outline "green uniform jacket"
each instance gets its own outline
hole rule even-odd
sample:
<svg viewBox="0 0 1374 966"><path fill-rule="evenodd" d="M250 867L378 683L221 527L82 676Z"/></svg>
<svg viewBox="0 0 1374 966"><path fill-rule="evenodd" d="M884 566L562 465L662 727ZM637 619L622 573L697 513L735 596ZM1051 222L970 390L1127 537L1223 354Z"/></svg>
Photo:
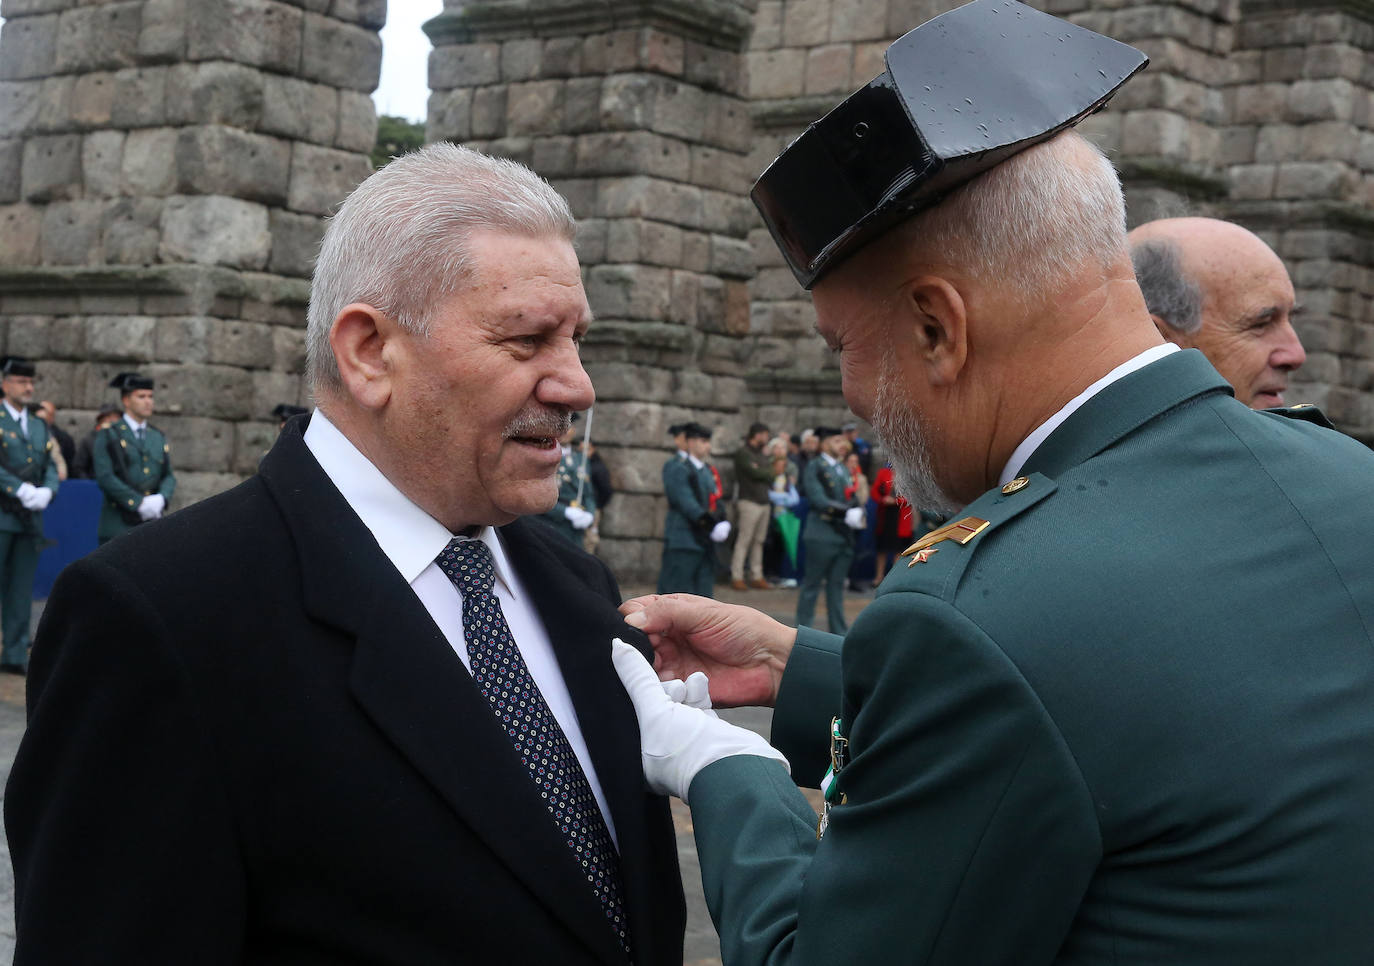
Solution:
<svg viewBox="0 0 1374 966"><path fill-rule="evenodd" d="M25 439L20 425L4 406L0 404L0 488L9 499L0 502L0 532L27 532L42 535L41 512L36 513L22 509L15 495L21 484L27 482L36 487L47 487L55 496L60 483L56 466L50 455L55 444L44 421L30 413L27 419L29 434Z"/></svg>
<svg viewBox="0 0 1374 966"><path fill-rule="evenodd" d="M665 463L662 472L664 491L668 501L664 534L665 550L703 549L705 535L693 527L693 522L709 514L706 490L690 461L675 455Z"/></svg>
<svg viewBox="0 0 1374 966"><path fill-rule="evenodd" d="M802 495L808 500L809 508L802 532L802 539L809 542L848 547L853 541L853 530L844 524L844 514L853 504L844 495L845 488L851 484L851 475L842 463L831 464L824 456L818 456L808 462L802 476Z"/></svg>
<svg viewBox="0 0 1374 966"><path fill-rule="evenodd" d="M137 524L125 520L121 511L136 511L144 496L159 492L170 504L176 483L171 467L170 448L163 433L151 424L147 424L144 441L139 441L125 419L121 418L95 434L92 453L95 478L105 497L98 525L98 537L108 539L126 532ZM121 467L115 466L114 455L117 450Z"/></svg>
<svg viewBox="0 0 1374 966"><path fill-rule="evenodd" d="M802 782L820 775L830 714L841 713L851 749L826 837L816 842L813 815L777 765L759 758L731 757L702 770L689 792L707 896L728 964L905 963L1130 966L1365 966L1374 961L1374 568L1369 537L1374 531L1374 453L1333 431L1240 405L1201 354L1189 349L1166 357L1109 386L1066 420L1029 459L1026 486L1007 495L995 488L954 517L979 516L991 525L964 547L947 540L924 564L898 565L843 641L804 629L786 670L772 732Z"/></svg>
<svg viewBox="0 0 1374 966"><path fill-rule="evenodd" d="M597 508L594 489L589 480L583 483L580 504L578 500L579 476L586 477L583 453L571 450L561 459L557 473L559 491L556 505L544 515L564 536L577 546L582 546L585 531L575 529L567 519L565 513L566 509L575 503L588 512L595 513Z"/></svg>

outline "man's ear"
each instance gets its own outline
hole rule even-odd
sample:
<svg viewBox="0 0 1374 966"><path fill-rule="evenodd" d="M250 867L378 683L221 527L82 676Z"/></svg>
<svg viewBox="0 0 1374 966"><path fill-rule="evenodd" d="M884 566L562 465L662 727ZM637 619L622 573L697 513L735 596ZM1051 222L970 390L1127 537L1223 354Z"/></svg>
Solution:
<svg viewBox="0 0 1374 966"><path fill-rule="evenodd" d="M337 314L330 331L330 343L345 390L359 405L367 409L380 409L388 402L392 391L391 370L388 360L388 343L396 339L401 331L396 322L367 303L350 303Z"/></svg>
<svg viewBox="0 0 1374 966"><path fill-rule="evenodd" d="M967 311L965 301L956 288L944 279L936 276L923 276L910 281L907 290L909 315L918 354L927 368L932 385L949 386L956 381L966 362L968 348Z"/></svg>
<svg viewBox="0 0 1374 966"><path fill-rule="evenodd" d="M1167 341L1187 347L1191 347L1191 341L1186 335L1171 327L1158 315L1152 313L1150 317L1162 337Z"/></svg>

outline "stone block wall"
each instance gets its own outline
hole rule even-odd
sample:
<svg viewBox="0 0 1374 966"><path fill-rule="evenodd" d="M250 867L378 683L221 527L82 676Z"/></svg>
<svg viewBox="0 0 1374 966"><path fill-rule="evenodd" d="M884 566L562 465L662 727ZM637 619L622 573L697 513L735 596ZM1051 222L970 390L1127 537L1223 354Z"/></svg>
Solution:
<svg viewBox="0 0 1374 966"><path fill-rule="evenodd" d="M746 194L752 179L746 157L751 145L743 53L756 0L632 0L612 5L588 0L480 2L448 0L445 13L425 26L435 45L430 62L429 140L448 139L526 163L550 180L569 200L580 225L577 246L588 296L597 318L584 347L584 361L598 392L594 434L619 492L602 521L602 554L624 579L656 574L665 507L659 472L670 451L667 426L690 418L715 426L720 447L732 450L744 429L747 377L759 350L750 319L748 282L755 270L748 236L754 216Z"/></svg>
<svg viewBox="0 0 1374 966"><path fill-rule="evenodd" d="M0 348L38 361L38 394L55 402L67 427L78 438L90 430L94 409L118 396L105 385L118 370L139 369L157 380L157 422L169 435L180 482L175 506L225 488L253 471L276 432L268 413L277 402L301 402L302 337L310 271L325 217L368 172L376 121L369 93L377 83L386 0L133 0L95 4L73 0L6 0L0 40Z"/></svg>

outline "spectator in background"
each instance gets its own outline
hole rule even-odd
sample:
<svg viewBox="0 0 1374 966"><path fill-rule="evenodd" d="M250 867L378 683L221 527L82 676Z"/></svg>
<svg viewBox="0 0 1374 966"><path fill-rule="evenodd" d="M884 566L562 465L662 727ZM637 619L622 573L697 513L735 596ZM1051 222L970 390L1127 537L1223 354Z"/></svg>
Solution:
<svg viewBox="0 0 1374 966"><path fill-rule="evenodd" d="M913 533L913 515L911 506L896 492L892 467L890 463L879 469L871 489L871 497L878 506L875 529L876 540L875 585L880 584L896 554L900 553L911 540Z"/></svg>
<svg viewBox="0 0 1374 966"><path fill-rule="evenodd" d="M122 408L114 404L106 404L101 406L96 415L93 429L77 445L74 458L69 468L69 476L73 479L94 479L94 470L92 452L97 433L115 421L122 413Z"/></svg>
<svg viewBox="0 0 1374 966"><path fill-rule="evenodd" d="M55 404L49 400L42 400L34 411L47 425L49 432L58 447L52 455L58 469L60 479L65 480L69 478L72 465L75 459L75 444L71 436L57 425Z"/></svg>
<svg viewBox="0 0 1374 966"><path fill-rule="evenodd" d="M1185 348L1198 348L1233 388L1237 399L1254 410L1283 406L1289 375L1305 363L1305 351L1290 319L1295 311L1295 289L1281 260L1265 242L1243 227L1217 219L1191 217L1156 220L1137 227L1128 236L1135 273L1154 323L1164 338Z"/></svg>
<svg viewBox="0 0 1374 966"><path fill-rule="evenodd" d="M871 477L871 461L872 457L870 444L858 434L858 424L852 421L844 424L843 429L845 437L849 443L853 452L858 456L860 465L865 476Z"/></svg>
<svg viewBox="0 0 1374 966"><path fill-rule="evenodd" d="M770 435L770 429L763 423L756 422L751 425L743 445L737 448L733 459L738 490L736 539L731 561L731 585L734 590L766 589L770 587L763 574L763 546L771 521L769 493L775 478L785 469L763 451ZM746 555L748 560L749 582L745 582Z"/></svg>
<svg viewBox="0 0 1374 966"><path fill-rule="evenodd" d="M799 479L804 478L804 474L808 464L820 454L820 439L812 428L802 430L798 442L798 451L795 456L795 460L798 470Z"/></svg>
<svg viewBox="0 0 1374 966"><path fill-rule="evenodd" d="M777 577L779 587L796 588L800 572L797 553L801 521L796 511L801 501L797 487L798 475L797 466L790 454L792 440L796 438L781 434L765 445L765 453L778 471L770 485L769 500L772 505L772 521L764 547L764 565L765 577Z"/></svg>
<svg viewBox="0 0 1374 966"><path fill-rule="evenodd" d="M874 556L874 537L870 528L866 526L856 532L854 558L849 571L849 590L858 593L869 593L873 586L864 576L867 566ZM864 511L866 521L868 514L868 503L870 492L869 478L862 465L862 459L852 440L846 439L846 443L851 447L844 457L844 464L850 474L851 484L845 491L851 503Z"/></svg>

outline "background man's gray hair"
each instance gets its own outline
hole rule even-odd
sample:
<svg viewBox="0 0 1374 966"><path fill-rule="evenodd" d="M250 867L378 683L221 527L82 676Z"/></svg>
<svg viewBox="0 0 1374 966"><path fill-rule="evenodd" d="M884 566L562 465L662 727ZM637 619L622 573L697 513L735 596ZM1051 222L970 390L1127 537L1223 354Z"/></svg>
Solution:
<svg viewBox="0 0 1374 966"><path fill-rule="evenodd" d="M1071 280L1085 265L1105 270L1126 252L1126 215L1120 181L1110 161L1096 147L1076 132L1068 132L1016 155L951 193L936 207L910 220L901 228L908 243L933 260L954 266L973 277L999 280L1011 290L1023 293L1027 302Z"/></svg>
<svg viewBox="0 0 1374 966"><path fill-rule="evenodd" d="M1164 239L1139 241L1131 247L1131 255L1135 273L1149 312L1163 321L1172 329L1183 334L1192 334L1201 327L1203 298L1200 286L1183 271L1181 250L1175 242Z"/></svg>
<svg viewBox="0 0 1374 966"><path fill-rule="evenodd" d="M306 336L307 377L316 397L340 385L340 375L329 342L329 332L340 309L353 302L368 303L411 332L427 336L433 308L453 293L472 269L467 243L472 234L486 230L532 237L557 237L572 240L576 227L567 202L544 180L524 166L441 141L398 158L366 179L346 200L326 228L312 281Z"/></svg>

